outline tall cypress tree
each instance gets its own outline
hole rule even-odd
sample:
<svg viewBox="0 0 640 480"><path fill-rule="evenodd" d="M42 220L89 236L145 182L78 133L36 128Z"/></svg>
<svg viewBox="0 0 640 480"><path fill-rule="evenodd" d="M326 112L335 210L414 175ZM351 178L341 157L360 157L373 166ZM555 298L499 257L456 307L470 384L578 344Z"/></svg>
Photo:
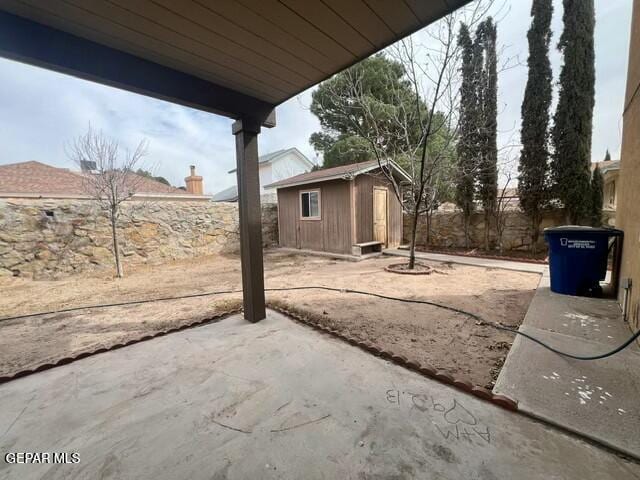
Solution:
<svg viewBox="0 0 640 480"><path fill-rule="evenodd" d="M465 247L470 247L470 219L475 208L474 201L474 179L476 164L476 153L477 107L478 103L474 72L474 47L468 27L463 23L460 28L458 39L458 44L461 50L461 73L459 131L459 137L457 145L457 173L455 177L455 202L462 211L465 240Z"/></svg>
<svg viewBox="0 0 640 480"><path fill-rule="evenodd" d="M532 23L527 35L529 44L528 77L521 109L522 120L521 135L522 150L519 164L518 193L521 208L530 220L531 248L535 254L543 210L547 206L548 196L547 180L548 172L548 135L549 111L552 98L552 71L549 58L549 47L552 33L550 28L553 11L552 0L533 0L531 11Z"/></svg>
<svg viewBox="0 0 640 480"><path fill-rule="evenodd" d="M603 176L597 164L593 171L591 178L590 195L591 195L590 202L590 209L589 214L591 226L596 227L600 227L602 224L603 196L604 181Z"/></svg>
<svg viewBox="0 0 640 480"><path fill-rule="evenodd" d="M594 56L594 37L595 17L593 0L563 0L564 11L563 16L564 29L558 45L559 50L563 53L564 61L561 71L559 97L551 136L554 149L551 166L554 183L554 191L565 207L568 221L574 224L582 222L587 217L590 194L590 165L595 79Z"/></svg>
<svg viewBox="0 0 640 480"><path fill-rule="evenodd" d="M607 149L605 154L604 161L611 161L611 156L609 150Z"/></svg>
<svg viewBox="0 0 640 480"><path fill-rule="evenodd" d="M480 110L479 151L480 149L478 176L478 194L482 204L484 213L485 249L490 249L492 225L497 205L497 54L496 50L497 30L492 18L488 17L485 21L480 24L476 36L476 41L482 45L484 53L484 61L479 84Z"/></svg>

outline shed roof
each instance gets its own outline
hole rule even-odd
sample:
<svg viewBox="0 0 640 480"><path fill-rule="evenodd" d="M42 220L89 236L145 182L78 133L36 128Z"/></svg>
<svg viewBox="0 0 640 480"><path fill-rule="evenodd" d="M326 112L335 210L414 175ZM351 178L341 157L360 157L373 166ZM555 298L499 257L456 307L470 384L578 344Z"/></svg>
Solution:
<svg viewBox="0 0 640 480"><path fill-rule="evenodd" d="M275 106L458 8L470 0L180 0L90 0L1 0L0 5L0 55L125 89L237 118L247 115L266 119Z"/></svg>
<svg viewBox="0 0 640 480"><path fill-rule="evenodd" d="M377 160L370 161L357 163L317 170L301 174L269 184L265 187L273 187L278 188L326 181L338 179L344 179L356 176L381 168ZM383 166L389 166L404 179L408 180L409 176L396 164L390 161Z"/></svg>

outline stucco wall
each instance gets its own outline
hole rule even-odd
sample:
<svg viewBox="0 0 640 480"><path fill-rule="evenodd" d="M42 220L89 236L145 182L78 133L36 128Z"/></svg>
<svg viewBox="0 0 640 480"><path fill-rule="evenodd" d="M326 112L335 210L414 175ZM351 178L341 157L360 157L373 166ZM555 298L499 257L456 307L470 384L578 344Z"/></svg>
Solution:
<svg viewBox="0 0 640 480"><path fill-rule="evenodd" d="M85 271L113 268L112 243L108 218L93 202L84 200L41 200L8 199L0 201L0 276L23 276L37 278L59 277ZM221 253L231 253L239 251L237 203L163 201L154 203L130 202L124 205L119 231L124 266L148 263L160 263L174 259ZM263 206L264 223L263 240L266 245L277 243L277 214L274 206Z"/></svg>
<svg viewBox="0 0 640 480"><path fill-rule="evenodd" d="M432 219L431 240L430 245L437 247L464 247L465 243L462 213L458 211L440 211L434 213ZM528 250L530 246L529 221L522 212L515 210L506 213L506 225L503 237L503 245L505 250ZM484 217L480 211L472 215L470 226L471 247L482 247L484 243ZM560 210L545 213L540 229L564 224L564 213ZM426 245L427 241L426 217L419 218L417 238L417 245ZM411 228L411 217L404 215L404 237L406 242L410 236ZM543 236L541 232L538 244L539 250L545 247Z"/></svg>
<svg viewBox="0 0 640 480"><path fill-rule="evenodd" d="M623 230L625 235L623 248L622 271L622 278L630 278L634 281L629 299L628 316L631 326L636 329L640 326L640 86L640 0L634 0L631 31L630 50L625 105L625 111L623 117L623 132L619 181L620 187L617 200L616 225ZM623 297L621 288L619 295L620 302Z"/></svg>
<svg viewBox="0 0 640 480"><path fill-rule="evenodd" d="M277 194L275 188L264 188L264 186L290 177L310 171L311 167L302 155L294 150L278 157L269 164L260 167L261 202L266 203L277 203Z"/></svg>

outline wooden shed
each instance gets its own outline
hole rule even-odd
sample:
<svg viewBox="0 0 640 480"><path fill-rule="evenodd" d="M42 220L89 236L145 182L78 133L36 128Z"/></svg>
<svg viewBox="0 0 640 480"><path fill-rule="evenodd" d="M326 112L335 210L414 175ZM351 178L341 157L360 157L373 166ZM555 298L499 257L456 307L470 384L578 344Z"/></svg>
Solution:
<svg viewBox="0 0 640 480"><path fill-rule="evenodd" d="M376 160L314 171L295 176L270 185L277 189L278 209L279 243L281 247L321 251L344 254L359 254L378 249L398 246L402 240L402 208L390 182ZM398 184L409 180L407 174L394 163L390 162L383 167L396 178Z"/></svg>

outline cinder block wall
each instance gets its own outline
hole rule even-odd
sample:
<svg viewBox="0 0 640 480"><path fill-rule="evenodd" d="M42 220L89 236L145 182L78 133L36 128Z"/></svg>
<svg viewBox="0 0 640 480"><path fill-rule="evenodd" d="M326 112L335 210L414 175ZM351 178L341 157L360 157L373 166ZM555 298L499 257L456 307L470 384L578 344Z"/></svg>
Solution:
<svg viewBox="0 0 640 480"><path fill-rule="evenodd" d="M90 200L48 200L8 199L0 201L0 276L19 276L35 278L56 278L86 271L113 268L112 241L108 217ZM124 265L156 264L175 259L239 251L238 210L236 203L191 202L183 201L155 201L151 202L129 202L124 204L119 229L120 246ZM274 205L264 205L263 244L270 245L277 244L277 211Z"/></svg>
<svg viewBox="0 0 640 480"><path fill-rule="evenodd" d="M640 0L634 0L633 9L627 83L626 89L625 108L623 116L623 132L621 156L620 189L617 204L616 225L624 231L625 236L623 249L622 270L622 278L631 278L634 283L631 292L628 304L628 318L632 328L637 329L640 325ZM623 301L623 293L622 288L619 292L619 301Z"/></svg>

